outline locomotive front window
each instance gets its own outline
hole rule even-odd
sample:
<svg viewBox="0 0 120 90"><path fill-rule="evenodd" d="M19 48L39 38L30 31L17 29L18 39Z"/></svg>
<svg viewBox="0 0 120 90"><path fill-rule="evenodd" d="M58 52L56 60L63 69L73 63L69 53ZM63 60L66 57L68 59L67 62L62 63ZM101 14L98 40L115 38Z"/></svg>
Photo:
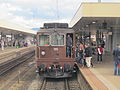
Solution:
<svg viewBox="0 0 120 90"><path fill-rule="evenodd" d="M52 34L51 37L51 45L64 45L64 35L62 35L55 33L56 34Z"/></svg>
<svg viewBox="0 0 120 90"><path fill-rule="evenodd" d="M49 44L49 35L39 35L39 46L48 46Z"/></svg>

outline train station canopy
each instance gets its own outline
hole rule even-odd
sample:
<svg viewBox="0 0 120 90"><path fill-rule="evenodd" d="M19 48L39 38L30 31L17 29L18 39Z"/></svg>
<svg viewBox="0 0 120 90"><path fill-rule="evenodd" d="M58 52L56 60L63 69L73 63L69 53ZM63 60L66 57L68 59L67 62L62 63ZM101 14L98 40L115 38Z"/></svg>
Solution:
<svg viewBox="0 0 120 90"><path fill-rule="evenodd" d="M4 20L0 20L0 32L1 32L5 34L28 34L35 35L36 33L37 32L29 29L27 29L16 24L14 24L10 22Z"/></svg>
<svg viewBox="0 0 120 90"><path fill-rule="evenodd" d="M86 28L86 32L89 28L89 30L94 32L95 31L101 27L102 27L103 23L105 25L106 23L107 29L110 29L111 27L114 28L118 28L116 29L120 28L120 10L119 12L120 8L120 3L81 3L80 7L79 8L72 19L70 23L70 25L73 29L77 31L81 31L83 29L85 30Z"/></svg>

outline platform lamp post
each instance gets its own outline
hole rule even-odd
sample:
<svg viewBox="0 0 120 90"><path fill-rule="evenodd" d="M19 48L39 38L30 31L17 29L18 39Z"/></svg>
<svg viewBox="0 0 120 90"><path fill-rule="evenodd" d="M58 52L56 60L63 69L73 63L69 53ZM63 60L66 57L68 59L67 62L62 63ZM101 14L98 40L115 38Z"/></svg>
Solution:
<svg viewBox="0 0 120 90"><path fill-rule="evenodd" d="M81 37L81 42L82 44L84 40L83 39L83 30L81 29L80 37L81 35L80 39Z"/></svg>
<svg viewBox="0 0 120 90"><path fill-rule="evenodd" d="M84 46L86 44L85 41L86 43L85 35L85 31L83 32L84 42Z"/></svg>
<svg viewBox="0 0 120 90"><path fill-rule="evenodd" d="M99 44L99 30L97 30L96 33L96 42L97 40L96 44L97 42L97 48Z"/></svg>
<svg viewBox="0 0 120 90"><path fill-rule="evenodd" d="M85 44L84 43L84 31L81 27L81 43Z"/></svg>
<svg viewBox="0 0 120 90"><path fill-rule="evenodd" d="M82 35L81 36L83 45L85 45L85 32L83 26L81 29Z"/></svg>
<svg viewBox="0 0 120 90"><path fill-rule="evenodd" d="M101 41L102 37L101 39L102 34L100 26L99 28L96 32L96 35L97 45L98 47L101 43Z"/></svg>
<svg viewBox="0 0 120 90"><path fill-rule="evenodd" d="M89 27L93 24L91 22L89 25L88 23L89 35L89 45L91 42L91 32L90 31L91 27Z"/></svg>

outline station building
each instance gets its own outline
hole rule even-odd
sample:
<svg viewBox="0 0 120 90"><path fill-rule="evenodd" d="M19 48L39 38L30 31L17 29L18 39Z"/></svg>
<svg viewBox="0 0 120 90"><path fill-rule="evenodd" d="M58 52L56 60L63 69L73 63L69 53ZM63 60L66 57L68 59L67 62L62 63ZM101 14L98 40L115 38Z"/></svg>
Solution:
<svg viewBox="0 0 120 90"><path fill-rule="evenodd" d="M97 42L99 43L100 39L103 39L104 40L106 44L105 47L106 51L112 51L114 47L116 44L120 44L120 12L118 11L120 8L120 3L82 3L72 19L70 23L70 26L77 32L75 33L81 34L78 36L87 35L92 35L90 36L95 37Z"/></svg>
<svg viewBox="0 0 120 90"><path fill-rule="evenodd" d="M21 41L25 41L29 43L27 44L32 44L34 42L36 35L36 31L31 30L20 26L21 25L14 24L10 22L4 20L0 20L0 40L3 40L7 42L11 42L10 43L12 47L14 41L16 40Z"/></svg>
<svg viewBox="0 0 120 90"><path fill-rule="evenodd" d="M98 65L97 60L96 56L97 56L96 54L93 58L95 68L80 68L80 70L88 82L89 82L90 86L92 86L93 90L119 90L120 88L119 82L120 78L119 76L114 75L114 63L112 55L112 50L113 50L115 45L118 44L120 44L120 13L119 11L120 7L120 3L82 3L73 17L70 23L70 25L75 31L77 35L77 37L79 37L83 40L86 45L88 40L89 44L92 40L96 42L96 45L98 45L102 42L100 41L103 40L105 41L105 50L108 51L103 56L103 63L99 64ZM84 83L80 84L83 85L83 84ZM90 90L89 88L88 90ZM92 39L93 38L95 39Z"/></svg>

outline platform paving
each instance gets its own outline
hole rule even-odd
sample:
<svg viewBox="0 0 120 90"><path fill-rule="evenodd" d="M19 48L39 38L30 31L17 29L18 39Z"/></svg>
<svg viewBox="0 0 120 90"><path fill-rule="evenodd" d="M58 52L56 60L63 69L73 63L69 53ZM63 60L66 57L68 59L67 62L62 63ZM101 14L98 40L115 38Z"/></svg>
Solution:
<svg viewBox="0 0 120 90"><path fill-rule="evenodd" d="M107 54L103 55L103 62L101 63L97 63L95 59L97 58L94 58L95 62L94 63L95 68L89 68L90 71L103 83L104 83L105 86L110 90L120 90L120 76L115 76L114 73L114 61L111 53L105 53Z"/></svg>
<svg viewBox="0 0 120 90"><path fill-rule="evenodd" d="M32 45L27 47L22 47L23 48L7 47L4 50L1 50L1 48L0 48L0 63L2 63L7 61L9 60L16 57L17 54L17 52L21 51L20 52L23 52L23 53L26 52L25 50L28 50L28 49L31 50L30 48L34 48L36 46ZM27 48L29 48L27 49ZM24 52L23 52L24 51Z"/></svg>
<svg viewBox="0 0 120 90"><path fill-rule="evenodd" d="M3 51L0 47L0 54L6 52L17 49L16 47L5 47Z"/></svg>

